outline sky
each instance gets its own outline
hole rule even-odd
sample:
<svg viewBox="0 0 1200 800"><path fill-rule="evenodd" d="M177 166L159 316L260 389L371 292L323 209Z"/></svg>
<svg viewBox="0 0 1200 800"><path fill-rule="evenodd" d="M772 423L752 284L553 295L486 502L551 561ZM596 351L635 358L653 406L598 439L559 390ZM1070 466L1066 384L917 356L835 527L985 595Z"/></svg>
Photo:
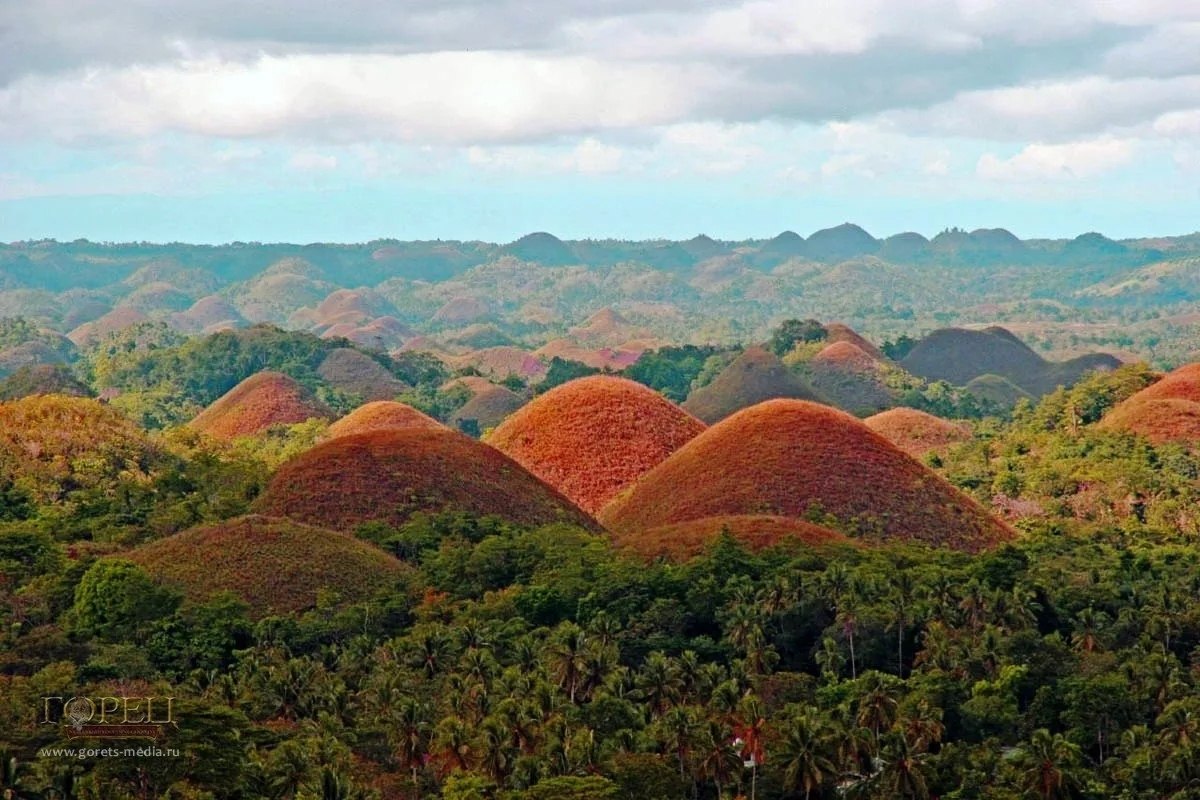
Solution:
<svg viewBox="0 0 1200 800"><path fill-rule="evenodd" d="M787 228L803 234L851 220L880 237L912 229L930 236L947 227L1005 227L1022 237L1068 237L1095 229L1115 238L1189 233L1200 229L1200 0L399 0L86 0L0 0L0 241L82 237L103 241L361 241L377 238L510 240L539 229L567 238L767 238Z"/></svg>

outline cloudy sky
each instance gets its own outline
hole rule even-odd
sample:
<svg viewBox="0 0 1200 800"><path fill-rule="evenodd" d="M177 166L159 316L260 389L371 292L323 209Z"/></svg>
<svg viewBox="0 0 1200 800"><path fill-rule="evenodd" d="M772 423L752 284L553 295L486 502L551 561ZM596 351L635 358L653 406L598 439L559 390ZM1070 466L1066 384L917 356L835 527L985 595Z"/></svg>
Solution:
<svg viewBox="0 0 1200 800"><path fill-rule="evenodd" d="M1097 229L1118 237L1200 230L1200 0L400 0L0 0L0 240L53 237L110 240L359 240L377 237L510 239L535 229L567 237L762 237L856 220L878 236L912 229L931 235L946 227L1005 226L1022 236L1064 236Z"/></svg>

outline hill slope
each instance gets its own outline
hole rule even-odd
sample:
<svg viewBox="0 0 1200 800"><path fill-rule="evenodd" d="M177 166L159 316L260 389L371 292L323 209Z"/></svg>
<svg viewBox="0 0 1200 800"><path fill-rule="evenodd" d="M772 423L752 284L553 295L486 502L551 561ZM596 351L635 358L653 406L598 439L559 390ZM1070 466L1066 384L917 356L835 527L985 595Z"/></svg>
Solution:
<svg viewBox="0 0 1200 800"><path fill-rule="evenodd" d="M528 525L568 522L595 530L595 523L565 498L499 451L451 430L409 429L349 435L324 442L281 466L255 505L256 512L276 516L285 516L339 530L350 530L360 523L375 520L394 525L403 524L413 513L455 509L481 515L496 515L516 523Z"/></svg>
<svg viewBox="0 0 1200 800"><path fill-rule="evenodd" d="M781 398L817 400L817 395L801 378L788 369L778 357L761 347L750 347L718 374L712 382L693 391L682 405L683 409L704 422L712 424L742 409L770 399Z"/></svg>
<svg viewBox="0 0 1200 800"><path fill-rule="evenodd" d="M704 429L701 423L652 390L630 380L608 376L594 376L574 380L557 387L515 412L485 440L564 494L584 510L594 514L618 492L628 486Z"/></svg>
<svg viewBox="0 0 1200 800"><path fill-rule="evenodd" d="M745 410L696 437L604 508L598 518L619 533L722 515L765 514L798 517L814 512L829 514L875 541L907 540L977 551L1011 538L1012 532L986 513L979 505L848 414L815 403L777 399Z"/></svg>
<svg viewBox="0 0 1200 800"><path fill-rule="evenodd" d="M443 429L441 423L416 409L403 403L392 401L377 401L364 404L330 425L327 433L330 438L380 431L414 428L435 429Z"/></svg>
<svg viewBox="0 0 1200 800"><path fill-rule="evenodd" d="M766 515L732 515L706 518L614 535L614 544L650 559L662 557L674 560L684 560L699 555L725 530L747 548L756 551L789 541L813 547L835 546L839 545L852 546L854 541L837 532L800 519Z"/></svg>
<svg viewBox="0 0 1200 800"><path fill-rule="evenodd" d="M190 427L218 438L229 439L256 433L276 424L294 424L313 418L330 418L330 412L312 397L310 393L288 376L277 372L260 372L244 380L204 410L189 423Z"/></svg>
<svg viewBox="0 0 1200 800"><path fill-rule="evenodd" d="M952 444L970 439L972 433L964 426L912 408L895 408L867 418L864 424L910 456L919 457L931 452L943 449Z"/></svg>
<svg viewBox="0 0 1200 800"><path fill-rule="evenodd" d="M200 602L225 589L232 592L248 604L253 618L314 608L319 590L334 590L346 604L367 599L378 592L398 589L412 569L373 546L347 535L286 520L257 516L245 516L213 525L190 529L135 549L126 556L164 583L180 588L189 601Z"/></svg>

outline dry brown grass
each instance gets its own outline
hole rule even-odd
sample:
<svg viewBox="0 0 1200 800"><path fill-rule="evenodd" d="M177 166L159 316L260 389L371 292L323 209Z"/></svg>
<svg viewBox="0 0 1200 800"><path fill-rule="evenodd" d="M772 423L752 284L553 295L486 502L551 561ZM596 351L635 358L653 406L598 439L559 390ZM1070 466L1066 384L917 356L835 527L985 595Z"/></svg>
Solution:
<svg viewBox="0 0 1200 800"><path fill-rule="evenodd" d="M145 567L151 575L181 590L188 601L201 602L224 590L231 591L248 604L253 618L314 608L319 590L333 590L344 603L366 600L379 591L399 590L412 569L383 552L346 534L305 525L288 520L258 516L248 516L185 531L143 546L123 556Z"/></svg>
<svg viewBox="0 0 1200 800"><path fill-rule="evenodd" d="M377 401L364 404L332 424L328 430L328 438L334 438L378 431L395 430L414 428L439 429L444 428L438 421L411 406L396 401Z"/></svg>
<svg viewBox="0 0 1200 800"><path fill-rule="evenodd" d="M230 439L257 433L273 425L298 423L313 418L329 419L332 414L292 378L277 372L260 372L244 380L212 404L189 423L190 427L219 439Z"/></svg>
<svg viewBox="0 0 1200 800"><path fill-rule="evenodd" d="M864 420L865 425L881 435L901 450L913 457L920 457L930 452L941 451L953 444L969 440L972 434L967 426L937 417L928 413L909 408L896 408L872 416Z"/></svg>
<svg viewBox="0 0 1200 800"><path fill-rule="evenodd" d="M749 408L702 433L609 503L598 518L613 531L627 532L715 516L754 514L802 517L818 512L835 517L841 525L875 541L910 541L976 551L1010 539L1014 533L975 502L848 414L809 401L774 400Z"/></svg>
<svg viewBox="0 0 1200 800"><path fill-rule="evenodd" d="M702 431L705 425L642 384L611 376L592 376L571 381L554 389L520 409L488 436L486 440L589 512L596 513L605 503Z"/></svg>
<svg viewBox="0 0 1200 800"><path fill-rule="evenodd" d="M380 431L335 438L313 448L281 466L254 507L257 512L274 516L282 516L339 530L350 530L360 523L375 520L399 526L415 513L455 509L479 515L496 515L519 524L530 525L566 522L596 530L596 523L567 499L498 450L448 429L413 429Z"/></svg>
<svg viewBox="0 0 1200 800"><path fill-rule="evenodd" d="M706 423L713 424L740 410L774 398L817 400L817 395L801 378L788 369L778 357L761 347L750 347L731 363L709 384L693 391L683 404L684 409Z"/></svg>

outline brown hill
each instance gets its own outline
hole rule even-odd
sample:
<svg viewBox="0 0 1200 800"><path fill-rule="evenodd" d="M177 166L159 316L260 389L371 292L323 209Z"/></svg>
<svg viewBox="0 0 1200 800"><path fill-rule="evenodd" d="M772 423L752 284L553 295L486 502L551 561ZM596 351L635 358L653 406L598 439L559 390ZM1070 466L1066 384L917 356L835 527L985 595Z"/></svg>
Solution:
<svg viewBox="0 0 1200 800"><path fill-rule="evenodd" d="M1158 381L1130 397L1127 402L1133 402L1170 399L1200 402L1200 363L1193 363L1178 368L1166 374Z"/></svg>
<svg viewBox="0 0 1200 800"><path fill-rule="evenodd" d="M501 379L511 375L516 375L524 379L538 379L545 375L548 366L531 352L518 347L506 346L497 346L478 350L448 359L451 366L458 369L465 367L473 367L485 375Z"/></svg>
<svg viewBox="0 0 1200 800"><path fill-rule="evenodd" d="M337 348L329 352L319 366L317 372L325 381L335 388L361 398L366 401L392 399L409 389L408 385L394 376L380 363L366 354L351 348Z"/></svg>
<svg viewBox="0 0 1200 800"><path fill-rule="evenodd" d="M119 307L92 321L83 324L69 332L67 336L76 346L83 347L93 344L109 334L148 320L147 315L133 308L125 307Z"/></svg>
<svg viewBox="0 0 1200 800"><path fill-rule="evenodd" d="M315 318L318 324L350 323L362 324L379 317L394 313L395 309L386 300L370 289L338 289L329 294L315 309Z"/></svg>
<svg viewBox="0 0 1200 800"><path fill-rule="evenodd" d="M985 374L971 380L964 387L969 394L1003 409L1013 409L1021 399L1033 400L1033 396L1006 378L992 374Z"/></svg>
<svg viewBox="0 0 1200 800"><path fill-rule="evenodd" d="M330 412L293 379L278 372L260 372L244 380L212 404L191 421L188 426L217 438L226 439L255 434L273 425L299 423L311 418L330 418Z"/></svg>
<svg viewBox="0 0 1200 800"><path fill-rule="evenodd" d="M209 295L198 300L186 310L172 315L171 324L179 330L190 333L206 332L221 328L243 327L247 322L232 304L222 297L215 295Z"/></svg>
<svg viewBox="0 0 1200 800"><path fill-rule="evenodd" d="M805 518L810 512L830 515L865 538L877 541L910 541L974 551L1008 540L1014 534L972 500L851 416L816 403L776 399L745 410L703 432L607 505L598 518L614 531L625 532L716 516L750 514L766 514Z"/></svg>
<svg viewBox="0 0 1200 800"><path fill-rule="evenodd" d="M761 347L750 347L732 362L710 383L693 391L682 405L684 409L706 423L713 424L738 411L770 399L779 398L818 400L817 394L801 378L788 369L778 357Z"/></svg>
<svg viewBox="0 0 1200 800"><path fill-rule="evenodd" d="M833 322L825 325L826 333L826 341L832 344L842 342L848 342L877 360L886 361L886 357L879 348L850 327L842 323Z"/></svg>
<svg viewBox="0 0 1200 800"><path fill-rule="evenodd" d="M448 422L455 427L461 427L472 419L481 433L497 426L507 417L522 407L526 402L524 398L506 387L484 381L487 383L472 383L472 397L462 406L450 415Z"/></svg>
<svg viewBox="0 0 1200 800"><path fill-rule="evenodd" d="M1141 399L1131 398L1111 410L1097 425L1102 428L1122 430L1142 435L1155 444L1163 444L1169 442L1200 442L1200 402L1174 398L1155 398Z"/></svg>
<svg viewBox="0 0 1200 800"><path fill-rule="evenodd" d="M486 302L477 298L466 296L459 296L451 299L441 306L433 315L432 321L453 324L465 324L477 321L488 316L490 312L490 308Z"/></svg>
<svg viewBox="0 0 1200 800"><path fill-rule="evenodd" d="M864 420L864 424L909 455L918 458L930 452L942 450L955 443L971 439L970 430L965 426L912 408L895 408L870 417Z"/></svg>
<svg viewBox="0 0 1200 800"><path fill-rule="evenodd" d="M275 516L285 516L339 530L350 530L367 520L400 526L414 513L454 509L481 515L495 515L519 524L532 525L565 522L596 530L597 525L571 502L497 450L452 430L410 429L345 436L325 442L282 465L254 506L257 512Z"/></svg>
<svg viewBox="0 0 1200 800"><path fill-rule="evenodd" d="M951 328L934 331L918 343L901 362L905 369L927 380L943 380L957 386L964 386L973 379L986 374L1000 375L1033 396L1043 396L1061 385L1069 387L1090 371L1115 368L1121 364L1119 360L1108 354L1091 354L1064 362L1047 362L1012 333L1002 328L993 327L983 330Z"/></svg>
<svg viewBox="0 0 1200 800"><path fill-rule="evenodd" d="M377 401L364 404L332 424L328 430L328 436L332 438L378 431L414 428L442 429L441 423L418 410L403 403L391 401Z"/></svg>
<svg viewBox="0 0 1200 800"><path fill-rule="evenodd" d="M662 526L648 530L614 535L614 545L632 551L647 559L665 558L675 561L681 561L700 555L725 529L750 550L757 551L785 542L792 541L811 547L855 546L854 542L842 534L800 519L766 515L732 515L707 518Z"/></svg>
<svg viewBox="0 0 1200 800"><path fill-rule="evenodd" d="M485 439L590 513L595 513L617 493L627 487L704 429L705 425L642 384L611 376L593 376L570 381L549 391L517 411Z"/></svg>
<svg viewBox="0 0 1200 800"><path fill-rule="evenodd" d="M838 407L855 414L870 414L892 407L896 403L894 393L885 382L888 366L849 341L843 340L827 345L801 368L809 385L824 398Z"/></svg>
<svg viewBox="0 0 1200 800"><path fill-rule="evenodd" d="M10 375L0 379L0 401L7 401L33 395L66 395L76 397L89 397L93 394L90 388L78 380L66 366L59 364L35 364L21 367Z"/></svg>
<svg viewBox="0 0 1200 800"><path fill-rule="evenodd" d="M349 535L280 519L258 516L246 516L207 526L190 529L135 549L126 556L165 584L179 588L188 601L201 602L221 591L231 591L249 605L252 618L303 611L314 607L321 590L333 590L344 604L364 601L379 593L401 591L412 569L380 550Z"/></svg>

